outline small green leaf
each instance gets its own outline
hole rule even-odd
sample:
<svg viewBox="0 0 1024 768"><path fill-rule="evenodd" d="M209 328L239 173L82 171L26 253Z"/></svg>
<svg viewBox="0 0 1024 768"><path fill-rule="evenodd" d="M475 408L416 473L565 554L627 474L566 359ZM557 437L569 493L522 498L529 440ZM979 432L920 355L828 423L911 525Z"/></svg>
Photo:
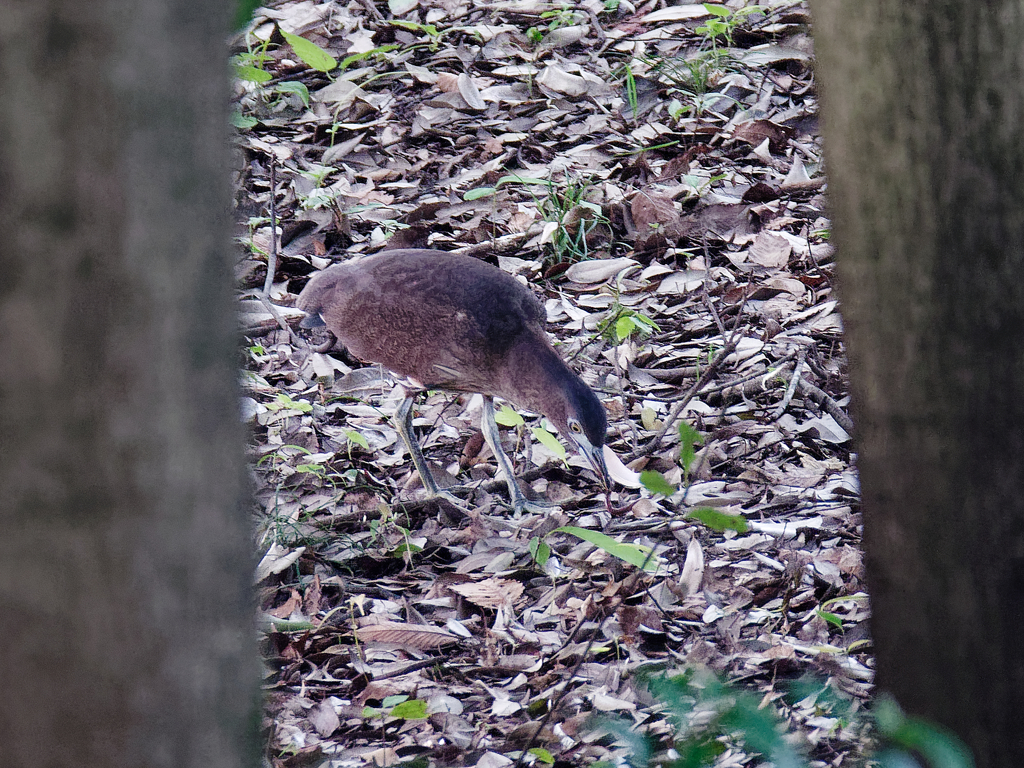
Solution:
<svg viewBox="0 0 1024 768"><path fill-rule="evenodd" d="M673 495L678 489L670 483L667 480L662 473L652 470L645 470L640 473L640 482L646 489L652 493L668 497Z"/></svg>
<svg viewBox="0 0 1024 768"><path fill-rule="evenodd" d="M538 441L551 451L560 459L564 462L567 455L565 449L554 435L543 428L537 427L533 427L531 431Z"/></svg>
<svg viewBox="0 0 1024 768"><path fill-rule="evenodd" d="M266 404L271 410L286 409L295 410L301 413L310 413L312 410L312 405L305 401L299 401L295 400L283 393L279 393L275 402Z"/></svg>
<svg viewBox="0 0 1024 768"><path fill-rule="evenodd" d="M402 20L393 20L388 21L390 24L414 32L421 32L432 38L436 38L440 35L436 26L428 24L423 24Z"/></svg>
<svg viewBox="0 0 1024 768"><path fill-rule="evenodd" d="M680 455L680 462L685 472L688 474L696 457L695 445L704 443L702 436L690 424L685 421L681 421L679 425L679 435L681 444Z"/></svg>
<svg viewBox="0 0 1024 768"><path fill-rule="evenodd" d="M295 81L289 81L280 83L275 86L275 90L282 93L294 94L299 96L304 106L308 108L310 100L308 88L303 83Z"/></svg>
<svg viewBox="0 0 1024 768"><path fill-rule="evenodd" d="M369 51L362 52L345 57L340 63L340 67L343 71L353 64L371 57L378 55L382 55L400 48L400 46L395 44L390 44L377 47Z"/></svg>
<svg viewBox="0 0 1024 768"><path fill-rule="evenodd" d="M463 196L465 201L471 201L494 195L496 191L496 187L477 187L466 192Z"/></svg>
<svg viewBox="0 0 1024 768"><path fill-rule="evenodd" d="M410 699L407 694L395 694L384 698L381 705L383 709L389 709Z"/></svg>
<svg viewBox="0 0 1024 768"><path fill-rule="evenodd" d="M390 552L390 557L402 559L408 554L415 554L423 551L423 547L408 541L403 541Z"/></svg>
<svg viewBox="0 0 1024 768"><path fill-rule="evenodd" d="M265 70L249 65L235 65L234 69L235 77L240 80L261 84L270 81L274 76Z"/></svg>
<svg viewBox="0 0 1024 768"><path fill-rule="evenodd" d="M253 128L258 124L258 120L254 117L244 115L239 111L237 110L231 113L230 120L231 124L236 128L245 130Z"/></svg>
<svg viewBox="0 0 1024 768"><path fill-rule="evenodd" d="M628 339L632 334L635 329L635 325L631 316L625 315L619 317L615 324L615 332L616 340L620 341Z"/></svg>
<svg viewBox="0 0 1024 768"><path fill-rule="evenodd" d="M344 434L347 440L365 449L369 449L369 444L365 437L360 433L354 430L345 430Z"/></svg>
<svg viewBox="0 0 1024 768"><path fill-rule="evenodd" d="M538 537L533 537L529 543L529 550L532 558L539 566L543 567L549 559L551 550L549 545L544 541Z"/></svg>
<svg viewBox="0 0 1024 768"><path fill-rule="evenodd" d="M338 66L337 60L326 51L314 43L300 36L292 34L282 29L281 34L292 48L297 56L308 66L320 72L329 72Z"/></svg>
<svg viewBox="0 0 1024 768"><path fill-rule="evenodd" d="M427 718L426 705L426 701L414 699L403 702L392 708L389 714L394 717L409 720L418 720Z"/></svg>
<svg viewBox="0 0 1024 768"><path fill-rule="evenodd" d="M525 423L521 415L516 411L507 405L503 405L495 414L495 421L500 425L508 427L518 427Z"/></svg>
<svg viewBox="0 0 1024 768"><path fill-rule="evenodd" d="M636 544L618 542L606 534L573 526L562 526L555 531L571 534L598 547L609 554L645 571L652 572L656 571L658 567L658 561L652 554L652 548Z"/></svg>
<svg viewBox="0 0 1024 768"><path fill-rule="evenodd" d="M552 754L546 749L539 747L529 749L528 754L534 755L541 764L553 765L555 760Z"/></svg>
<svg viewBox="0 0 1024 768"><path fill-rule="evenodd" d="M516 183L528 185L537 185L548 186L549 182L548 180L532 177L527 177L512 174L500 178L497 183L497 187L509 183Z"/></svg>
<svg viewBox="0 0 1024 768"><path fill-rule="evenodd" d="M840 617L835 614L819 609L815 611L817 615L827 622L841 629L843 625Z"/></svg>
<svg viewBox="0 0 1024 768"><path fill-rule="evenodd" d="M730 9L722 5L710 4L705 3L703 6L705 10L714 15L724 18L729 17L732 13Z"/></svg>
<svg viewBox="0 0 1024 768"><path fill-rule="evenodd" d="M708 508L702 508L690 512L687 516L699 521L713 530L721 532L728 530L734 530L741 533L747 532L749 528L746 520L741 516L727 514Z"/></svg>

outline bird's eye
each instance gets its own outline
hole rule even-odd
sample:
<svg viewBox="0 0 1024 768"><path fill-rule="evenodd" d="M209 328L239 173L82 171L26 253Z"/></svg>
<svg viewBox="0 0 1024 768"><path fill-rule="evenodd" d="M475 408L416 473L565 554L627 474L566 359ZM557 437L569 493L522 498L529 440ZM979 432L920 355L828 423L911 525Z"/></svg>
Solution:
<svg viewBox="0 0 1024 768"><path fill-rule="evenodd" d="M569 426L571 430L574 434L582 434L582 429L579 423L575 421L571 421Z"/></svg>

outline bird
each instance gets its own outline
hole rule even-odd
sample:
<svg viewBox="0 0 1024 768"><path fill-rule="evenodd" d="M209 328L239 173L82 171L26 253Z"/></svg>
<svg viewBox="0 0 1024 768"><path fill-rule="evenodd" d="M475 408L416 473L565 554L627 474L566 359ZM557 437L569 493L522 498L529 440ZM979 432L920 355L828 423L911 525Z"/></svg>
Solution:
<svg viewBox="0 0 1024 768"><path fill-rule="evenodd" d="M412 410L416 395L429 388L483 394L482 431L508 484L513 509L518 513L539 506L528 501L513 476L512 464L501 447L492 398L499 397L518 407L543 414L586 460L607 492L611 485L603 453L607 430L607 412L598 397L564 361L552 345L545 331L546 311L531 289L501 269L472 256L431 249L394 249L360 259L336 263L313 275L299 294L295 306L306 314L299 325L306 328L325 327L350 354L364 362L380 364L404 379L405 397L396 412L396 423L427 493L457 501L450 493L439 491L412 430Z"/></svg>

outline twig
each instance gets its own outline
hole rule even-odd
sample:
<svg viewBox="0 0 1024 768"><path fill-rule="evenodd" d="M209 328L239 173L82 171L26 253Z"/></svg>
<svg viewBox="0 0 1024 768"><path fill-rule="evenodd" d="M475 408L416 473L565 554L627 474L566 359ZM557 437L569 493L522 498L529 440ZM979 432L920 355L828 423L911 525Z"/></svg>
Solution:
<svg viewBox="0 0 1024 768"><path fill-rule="evenodd" d="M276 207L276 179L275 170L276 166L275 157L270 155L270 196L269 205L270 227L270 246L267 265L267 273L262 294L263 299L269 300L277 267L278 256L276 230L277 226Z"/></svg>
<svg viewBox="0 0 1024 768"><path fill-rule="evenodd" d="M785 395L777 408L772 413L770 417L773 421L780 419L788 407L796 391L798 385L801 380L802 373L805 363L806 352L802 348L798 355L796 364L790 379Z"/></svg>
<svg viewBox="0 0 1024 768"><path fill-rule="evenodd" d="M267 274L262 292L258 296L263 306L271 315L281 329L288 333L291 342L294 346L299 346L304 343L278 311L276 306L271 302L270 297L277 266L278 259L276 231L277 227L276 205L275 201L276 189L275 158L271 154L270 159L270 199L269 204L270 226L270 247L267 262Z"/></svg>
<svg viewBox="0 0 1024 768"><path fill-rule="evenodd" d="M649 455L657 450L662 440L690 401L710 379L721 366L727 357L734 352L738 341L734 332L733 336L712 360L700 377L672 409L664 421L663 425L651 440L627 456L626 461L631 461L642 456Z"/></svg>
<svg viewBox="0 0 1024 768"><path fill-rule="evenodd" d="M797 387L800 391L821 407L849 434L853 434L855 427L853 420L838 404L832 397L822 390L803 379L799 379Z"/></svg>
<svg viewBox="0 0 1024 768"><path fill-rule="evenodd" d="M698 379L679 402L674 406L665 420L662 427L648 443L628 455L625 461L631 461L642 456L650 455L657 449L665 435L694 396L701 390L727 358L736 349L740 336L740 323L747 298L746 292L737 310L737 314L731 335L728 339L724 348L718 353Z"/></svg>

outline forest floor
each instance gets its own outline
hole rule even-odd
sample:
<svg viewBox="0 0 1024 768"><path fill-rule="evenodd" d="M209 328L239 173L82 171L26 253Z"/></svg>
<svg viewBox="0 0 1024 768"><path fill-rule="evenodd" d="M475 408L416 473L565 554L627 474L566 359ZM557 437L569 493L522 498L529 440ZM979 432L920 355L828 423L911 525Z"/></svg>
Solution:
<svg viewBox="0 0 1024 768"><path fill-rule="evenodd" d="M245 336L244 377L256 509L268 765L577 765L658 762L703 750L715 766L786 765L791 747L813 766L853 765L868 737L861 711L871 689L872 667L845 363L826 207L809 19L805 3L773 0L750 7L583 1L574 5L453 0L300 1L259 9L250 28L235 40L238 272ZM473 487L464 509L424 497L390 418L402 392L384 370L312 351L291 307L310 274L336 261L389 248L427 246L476 255L526 280L545 304L555 345L600 396L609 414L609 445L623 463L608 509L593 472L574 454L563 455L536 415L504 431L525 488L557 509L515 517L478 429L481 398L437 392L421 398L415 423L436 476ZM281 324L260 299L271 251L278 257L270 294ZM271 193L280 237L270 238Z"/></svg>

